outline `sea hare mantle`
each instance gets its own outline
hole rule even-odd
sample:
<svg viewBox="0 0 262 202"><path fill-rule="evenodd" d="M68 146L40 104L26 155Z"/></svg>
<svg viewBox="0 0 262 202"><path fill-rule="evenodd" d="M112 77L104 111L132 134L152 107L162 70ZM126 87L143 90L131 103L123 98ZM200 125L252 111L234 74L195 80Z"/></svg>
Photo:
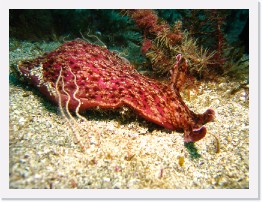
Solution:
<svg viewBox="0 0 262 202"><path fill-rule="evenodd" d="M206 123L214 120L215 114L212 109L208 109L202 114L196 114L189 109L183 101L179 93L179 90L182 84L187 63L180 54L177 57L177 61L171 74L171 81L168 85L146 77L138 73L133 66L129 64L126 60L105 48L78 39L65 43L54 51L43 56L30 61L19 62L18 69L21 74L34 85L46 96L58 105L58 92L63 107L65 106L68 99L68 108L73 111L79 109L80 111L96 107L103 108L118 108L126 105L134 109L137 114L154 123L171 130L184 131L184 142L194 142L203 138L206 133L206 129L203 125Z"/></svg>

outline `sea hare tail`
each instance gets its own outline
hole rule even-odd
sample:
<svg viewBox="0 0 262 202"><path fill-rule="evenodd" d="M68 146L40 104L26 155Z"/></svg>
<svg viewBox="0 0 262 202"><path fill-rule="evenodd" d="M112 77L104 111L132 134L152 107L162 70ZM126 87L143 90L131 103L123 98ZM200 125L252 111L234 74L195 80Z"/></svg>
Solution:
<svg viewBox="0 0 262 202"><path fill-rule="evenodd" d="M198 129L194 129L194 130L190 132L185 131L184 138L184 142L194 142L198 141L203 138L205 137L207 131L205 127L203 125L202 127Z"/></svg>

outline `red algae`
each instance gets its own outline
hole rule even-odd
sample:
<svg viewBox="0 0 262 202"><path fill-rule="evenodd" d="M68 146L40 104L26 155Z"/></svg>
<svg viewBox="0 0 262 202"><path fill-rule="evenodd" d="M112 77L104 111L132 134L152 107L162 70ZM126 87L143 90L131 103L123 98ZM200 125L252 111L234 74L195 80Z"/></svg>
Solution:
<svg viewBox="0 0 262 202"><path fill-rule="evenodd" d="M31 61L23 61L18 64L18 69L25 78L34 85L49 99L59 105L58 97L60 97L62 106L66 106L68 100L68 109L74 111L79 107L80 112L81 111L97 107L107 109L114 109L126 106L133 108L136 113L147 120L171 130L184 131L184 142L194 142L203 138L206 133L206 128L202 125L214 120L215 114L213 110L208 108L204 114L196 114L189 109L183 101L179 93L182 84L185 76L185 70L187 67L187 61L180 55L177 56L177 61L171 74L171 80L169 84L165 84L146 77L138 73L135 68L116 54L103 47L88 43L82 40L78 39L73 41L65 43L54 51ZM180 72L181 68L184 71Z"/></svg>

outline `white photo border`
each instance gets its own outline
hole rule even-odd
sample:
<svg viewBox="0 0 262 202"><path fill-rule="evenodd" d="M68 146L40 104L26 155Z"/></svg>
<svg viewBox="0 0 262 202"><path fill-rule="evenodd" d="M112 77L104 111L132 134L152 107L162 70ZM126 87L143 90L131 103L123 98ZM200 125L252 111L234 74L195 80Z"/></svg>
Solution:
<svg viewBox="0 0 262 202"><path fill-rule="evenodd" d="M1 198L7 199L24 198L49 198L56 199L69 198L112 199L122 199L126 198L135 199L193 199L259 199L260 196L259 187L260 174L259 169L259 143L260 143L258 122L259 118L259 93L258 89L259 79L259 59L258 55L259 51L259 35L259 23L258 19L259 15L259 3L255 0L239 0L235 1L223 0L189 0L177 1L163 0L159 1L145 0L144 1L138 0L127 1L121 0L112 0L108 1L104 0L89 1L77 0L72 1L68 0L47 0L43 1L29 0L9 0L2 3L0 22L1 28L0 48L1 50L1 81L5 87L2 95L1 114L1 131L0 140L1 144L0 148L1 164L0 180L1 190ZM90 189L78 190L74 189L70 190L62 190L22 189L9 189L9 158L8 153L9 149L8 145L9 139L8 135L9 129L9 90L8 77L9 55L8 51L9 45L9 9L81 9L110 9L133 8L172 9L249 9L249 61L250 101L249 117L250 123L250 146L249 167L250 176L249 189L195 189L191 190L177 189L155 189L109 190L105 189L100 190Z"/></svg>

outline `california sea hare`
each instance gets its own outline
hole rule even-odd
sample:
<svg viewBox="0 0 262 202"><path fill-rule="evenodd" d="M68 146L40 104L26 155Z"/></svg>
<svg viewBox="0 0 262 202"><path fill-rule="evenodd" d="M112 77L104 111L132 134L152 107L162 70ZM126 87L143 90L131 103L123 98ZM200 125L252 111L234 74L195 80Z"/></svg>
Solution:
<svg viewBox="0 0 262 202"><path fill-rule="evenodd" d="M40 90L44 95L57 104L59 104L58 94L59 92L61 106L65 106L69 98L68 108L73 111L77 109L81 111L95 107L113 109L125 106L133 108L136 113L149 121L153 122L168 129L184 132L184 142L194 142L203 138L206 133L206 128L202 125L213 120L215 116L214 110L210 109L206 110L203 114L196 114L190 110L183 101L179 93L180 88L182 85L187 65L186 60L180 55L177 56L177 61L171 74L171 81L168 85L146 77L138 73L132 65L125 59L103 47L88 43L82 40L78 39L73 41L65 43L54 51L43 56L30 61L23 61L18 64L18 69L22 75Z"/></svg>

